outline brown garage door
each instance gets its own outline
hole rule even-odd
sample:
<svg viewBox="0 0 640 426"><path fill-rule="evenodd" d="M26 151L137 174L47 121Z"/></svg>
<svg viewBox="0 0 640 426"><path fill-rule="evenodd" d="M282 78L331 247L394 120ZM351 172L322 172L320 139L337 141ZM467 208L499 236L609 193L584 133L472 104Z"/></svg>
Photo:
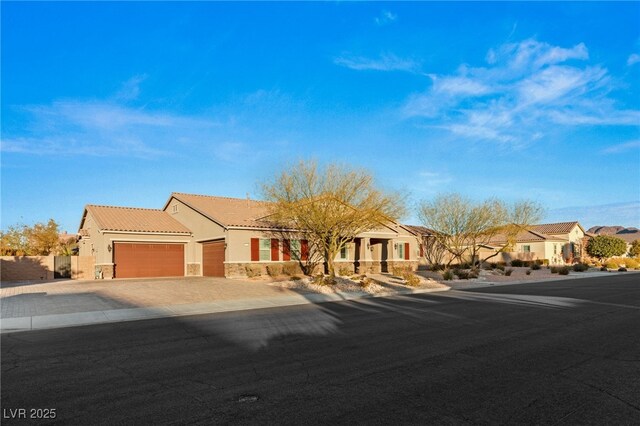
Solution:
<svg viewBox="0 0 640 426"><path fill-rule="evenodd" d="M159 277L184 276L184 244L133 243L114 243L114 252L115 274L115 278Z"/></svg>
<svg viewBox="0 0 640 426"><path fill-rule="evenodd" d="M225 245L224 241L217 241L215 242L203 243L202 250L203 248L203 276L225 277L224 273Z"/></svg>

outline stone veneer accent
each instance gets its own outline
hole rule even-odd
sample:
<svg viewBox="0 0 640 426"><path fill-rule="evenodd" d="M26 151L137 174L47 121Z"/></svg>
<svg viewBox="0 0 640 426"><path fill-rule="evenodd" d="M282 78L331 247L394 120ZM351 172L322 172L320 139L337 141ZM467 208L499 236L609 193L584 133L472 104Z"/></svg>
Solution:
<svg viewBox="0 0 640 426"><path fill-rule="evenodd" d="M113 279L114 277L114 264L97 264L95 266L96 278L100 279L100 274L102 279Z"/></svg>
<svg viewBox="0 0 640 426"><path fill-rule="evenodd" d="M253 269L257 274L253 276L269 276L267 267L271 265L276 265L283 268L287 265L293 265L296 275L302 275L302 271L299 264L296 262L248 262L244 263L225 263L225 276L228 278L248 278L247 268ZM319 265L315 272L322 269L322 265Z"/></svg>
<svg viewBox="0 0 640 426"><path fill-rule="evenodd" d="M200 263L187 263L187 276L199 276L201 275L200 268Z"/></svg>

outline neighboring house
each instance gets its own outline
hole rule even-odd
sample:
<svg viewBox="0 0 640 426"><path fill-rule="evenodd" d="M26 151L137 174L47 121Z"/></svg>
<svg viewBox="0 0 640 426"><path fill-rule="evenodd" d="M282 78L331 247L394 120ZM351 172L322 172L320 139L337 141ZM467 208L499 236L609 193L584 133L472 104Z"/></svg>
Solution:
<svg viewBox="0 0 640 426"><path fill-rule="evenodd" d="M572 263L582 255L585 232L579 222L568 222L534 225L519 232L516 237L514 246L508 249L488 261L497 262L508 262L514 259L525 260L545 260L550 264L559 264ZM508 242L505 235L495 235L481 252L482 258L486 258L491 254L503 249Z"/></svg>
<svg viewBox="0 0 640 426"><path fill-rule="evenodd" d="M576 222L569 222L535 225L521 231L517 235L512 247L505 247L508 243L506 234L498 234L482 245L479 254L481 259L486 259L490 262L509 262L514 259L525 260L545 260L551 264L557 264L572 263L582 255L584 243L585 233L580 224ZM435 242L435 231L421 226L406 226L415 233L421 243L419 256L421 263L429 264L446 262L450 257L441 254ZM435 257L441 260L434 261L434 246L435 250Z"/></svg>
<svg viewBox="0 0 640 426"><path fill-rule="evenodd" d="M254 200L179 193L172 193L162 210L90 205L85 208L80 227L80 254L96 256L96 275L103 278L155 277L170 276L211 276L244 277L250 270L265 274L268 265L305 262L310 254L307 240L290 237L267 221L268 203ZM417 267L418 242L414 234L404 226L396 223L359 234L335 259L337 270L356 272L386 272L399 265Z"/></svg>

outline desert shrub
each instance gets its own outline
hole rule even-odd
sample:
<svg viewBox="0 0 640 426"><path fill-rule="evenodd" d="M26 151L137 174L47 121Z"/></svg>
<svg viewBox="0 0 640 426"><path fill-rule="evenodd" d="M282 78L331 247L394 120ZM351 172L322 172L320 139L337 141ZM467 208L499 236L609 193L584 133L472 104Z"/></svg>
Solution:
<svg viewBox="0 0 640 426"><path fill-rule="evenodd" d="M354 272L347 266L342 265L338 267L338 275L343 276L348 276L352 274Z"/></svg>
<svg viewBox="0 0 640 426"><path fill-rule="evenodd" d="M504 271L505 276L511 276L512 272L513 274L513 269L509 268Z"/></svg>
<svg viewBox="0 0 640 426"><path fill-rule="evenodd" d="M577 272L583 272L588 270L589 268L589 266L585 264L582 263L578 263L573 265L572 269Z"/></svg>
<svg viewBox="0 0 640 426"><path fill-rule="evenodd" d="M445 281L452 280L453 280L454 276L454 274L452 270L445 270L442 274L442 276Z"/></svg>
<svg viewBox="0 0 640 426"><path fill-rule="evenodd" d="M454 269L453 273L460 279L469 279L469 272L464 270L458 269Z"/></svg>
<svg viewBox="0 0 640 426"><path fill-rule="evenodd" d="M283 269L282 265L278 264L274 264L266 266L268 275L272 277L276 277L282 275Z"/></svg>
<svg viewBox="0 0 640 426"><path fill-rule="evenodd" d="M610 260L606 262L604 266L608 269L616 269L619 267L617 263L617 262Z"/></svg>
<svg viewBox="0 0 640 426"><path fill-rule="evenodd" d="M541 265L540 264L536 262L531 265L531 269L534 270L539 270L541 269Z"/></svg>
<svg viewBox="0 0 640 426"><path fill-rule="evenodd" d="M542 265L548 265L549 263L549 259L543 259L542 261Z"/></svg>
<svg viewBox="0 0 640 426"><path fill-rule="evenodd" d="M637 260L633 259L626 259L625 261L625 265L627 268L638 269L638 268L640 265L640 264Z"/></svg>
<svg viewBox="0 0 640 426"><path fill-rule="evenodd" d="M471 264L468 262L464 262L457 265L458 270L459 269L469 269L471 268Z"/></svg>
<svg viewBox="0 0 640 426"><path fill-rule="evenodd" d="M314 277L312 282L315 284L319 285L324 286L334 285L336 282L334 278L329 275L324 276L326 275L319 274Z"/></svg>
<svg viewBox="0 0 640 426"><path fill-rule="evenodd" d="M554 266L550 266L549 268L551 273L554 274L559 272L559 267Z"/></svg>
<svg viewBox="0 0 640 426"><path fill-rule="evenodd" d="M602 266L600 269L600 271L608 271L608 268L606 266Z"/></svg>
<svg viewBox="0 0 640 426"><path fill-rule="evenodd" d="M532 269L528 269L526 272L526 275L530 275L532 271L530 270Z"/></svg>
<svg viewBox="0 0 640 426"><path fill-rule="evenodd" d="M620 272L627 272L627 268L623 267L621 267L617 270Z"/></svg>
<svg viewBox="0 0 640 426"><path fill-rule="evenodd" d="M564 266L558 269L558 274L561 275L568 275L570 270L569 269L568 267Z"/></svg>
<svg viewBox="0 0 640 426"><path fill-rule="evenodd" d="M291 276L291 280L295 281L303 279L301 277L297 276L293 275L295 276Z"/></svg>
<svg viewBox="0 0 640 426"><path fill-rule="evenodd" d="M444 265L435 263L437 264L434 264L430 265L430 270L435 271L440 271L445 269Z"/></svg>
<svg viewBox="0 0 640 426"><path fill-rule="evenodd" d="M366 277L362 277L359 281L359 283L362 288L366 288L370 286L371 285L373 281L369 278L365 276Z"/></svg>
<svg viewBox="0 0 640 426"><path fill-rule="evenodd" d="M405 284L409 286L414 287L418 286L420 284L420 280L418 276L412 272L408 272L403 275L403 279L405 280Z"/></svg>
<svg viewBox="0 0 640 426"><path fill-rule="evenodd" d="M639 257L640 255L640 239L635 239L631 244L631 246L629 252L629 256L632 257Z"/></svg>
<svg viewBox="0 0 640 426"><path fill-rule="evenodd" d="M497 269L501 271L505 271L505 266L501 264L497 264L496 266L496 270Z"/></svg>
<svg viewBox="0 0 640 426"><path fill-rule="evenodd" d="M515 259L511 261L511 266L514 267L520 267L524 266L524 262L523 261L518 259Z"/></svg>
<svg viewBox="0 0 640 426"><path fill-rule="evenodd" d="M493 262L489 264L491 268L492 269L496 269L498 264L494 262Z"/></svg>
<svg viewBox="0 0 640 426"><path fill-rule="evenodd" d="M252 278L252 277L256 277L261 275L262 269L259 265L245 265L245 269L247 277Z"/></svg>
<svg viewBox="0 0 640 426"><path fill-rule="evenodd" d="M284 275L293 276L297 274L301 273L299 266L296 262L286 262L282 267L282 272Z"/></svg>

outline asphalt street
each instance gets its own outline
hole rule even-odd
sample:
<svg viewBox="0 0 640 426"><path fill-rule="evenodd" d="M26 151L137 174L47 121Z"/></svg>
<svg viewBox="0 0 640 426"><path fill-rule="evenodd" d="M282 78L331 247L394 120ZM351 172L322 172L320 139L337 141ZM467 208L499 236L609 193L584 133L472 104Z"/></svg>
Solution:
<svg viewBox="0 0 640 426"><path fill-rule="evenodd" d="M328 303L7 334L1 336L1 380L2 424L403 424L640 424L640 274L526 284L431 294ZM55 409L55 419L32 419L50 414Z"/></svg>

